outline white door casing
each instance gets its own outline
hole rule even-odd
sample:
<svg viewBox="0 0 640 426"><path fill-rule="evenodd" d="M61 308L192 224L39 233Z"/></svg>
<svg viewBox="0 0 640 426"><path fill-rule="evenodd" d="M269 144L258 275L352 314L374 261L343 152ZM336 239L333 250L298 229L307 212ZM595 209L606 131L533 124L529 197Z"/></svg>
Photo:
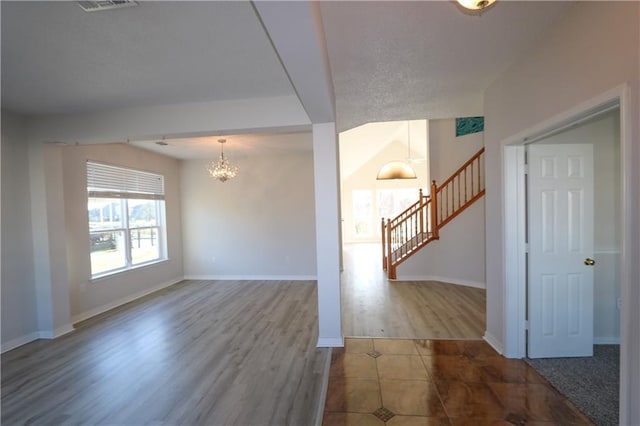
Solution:
<svg viewBox="0 0 640 426"><path fill-rule="evenodd" d="M528 356L532 358L593 356L593 266L584 263L593 256L593 146L589 144L536 144L528 145L528 241L529 245L528 298Z"/></svg>

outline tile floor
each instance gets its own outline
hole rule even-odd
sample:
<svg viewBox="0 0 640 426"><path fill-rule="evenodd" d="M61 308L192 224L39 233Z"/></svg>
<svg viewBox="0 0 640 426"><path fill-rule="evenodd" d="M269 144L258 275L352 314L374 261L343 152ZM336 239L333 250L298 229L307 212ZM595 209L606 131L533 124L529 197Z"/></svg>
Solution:
<svg viewBox="0 0 640 426"><path fill-rule="evenodd" d="M529 366L522 361L503 358L483 341L457 340L411 340L351 338L345 340L345 348L334 348L323 420L323 425L387 425L394 426L439 425L593 425L588 419Z"/></svg>

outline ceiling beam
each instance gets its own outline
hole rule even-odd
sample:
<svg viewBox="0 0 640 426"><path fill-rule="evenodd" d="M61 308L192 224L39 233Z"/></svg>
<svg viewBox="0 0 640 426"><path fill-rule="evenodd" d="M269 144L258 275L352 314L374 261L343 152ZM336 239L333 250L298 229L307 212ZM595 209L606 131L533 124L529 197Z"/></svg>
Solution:
<svg viewBox="0 0 640 426"><path fill-rule="evenodd" d="M312 1L279 2L263 1L254 1L254 6L265 29L311 122L316 123L335 122L335 99L332 76L330 70L322 19L318 2Z"/></svg>

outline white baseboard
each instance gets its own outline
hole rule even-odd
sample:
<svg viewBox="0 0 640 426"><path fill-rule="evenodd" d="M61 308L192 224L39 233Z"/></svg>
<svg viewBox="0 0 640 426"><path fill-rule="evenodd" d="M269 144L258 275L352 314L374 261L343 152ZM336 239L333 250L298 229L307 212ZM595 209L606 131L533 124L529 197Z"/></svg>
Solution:
<svg viewBox="0 0 640 426"><path fill-rule="evenodd" d="M344 340L342 337L338 338L324 338L320 337L317 343L317 347L344 347Z"/></svg>
<svg viewBox="0 0 640 426"><path fill-rule="evenodd" d="M66 325L59 327L52 331L51 330L37 331L11 340L2 344L1 353L6 352L26 344L39 339L53 339L65 335L75 330L72 324L66 324Z"/></svg>
<svg viewBox="0 0 640 426"><path fill-rule="evenodd" d="M502 355L504 352L503 346L502 345L492 334L487 331L485 331L483 338L488 344L500 354Z"/></svg>
<svg viewBox="0 0 640 426"><path fill-rule="evenodd" d="M31 342L40 338L40 332L34 332L11 340L2 344L1 352L3 353L11 350L23 345Z"/></svg>
<svg viewBox="0 0 640 426"><path fill-rule="evenodd" d="M128 303L152 293L183 281L183 277L178 277L133 294L127 296L109 303L82 313L73 316L72 319L73 323L80 322L92 317L98 315L122 305Z"/></svg>
<svg viewBox="0 0 640 426"><path fill-rule="evenodd" d="M329 348L328 355L323 367L322 382L322 386L319 400L316 408L315 423L314 421L315 426L321 426L323 421L324 407L325 406L329 380L332 355L332 348Z"/></svg>
<svg viewBox="0 0 640 426"><path fill-rule="evenodd" d="M415 276L405 276L399 275L395 281L437 281L450 284L460 285L483 289L487 288L484 282L480 282L461 280L453 278L436 276L427 275Z"/></svg>
<svg viewBox="0 0 640 426"><path fill-rule="evenodd" d="M39 331L39 338L48 339L53 339L58 338L75 330L72 324L67 324L53 330Z"/></svg>
<svg viewBox="0 0 640 426"><path fill-rule="evenodd" d="M250 280L273 281L312 281L317 280L317 275L185 275L184 280Z"/></svg>
<svg viewBox="0 0 640 426"><path fill-rule="evenodd" d="M619 345L620 343L620 338L618 337L594 337L594 344L605 345Z"/></svg>

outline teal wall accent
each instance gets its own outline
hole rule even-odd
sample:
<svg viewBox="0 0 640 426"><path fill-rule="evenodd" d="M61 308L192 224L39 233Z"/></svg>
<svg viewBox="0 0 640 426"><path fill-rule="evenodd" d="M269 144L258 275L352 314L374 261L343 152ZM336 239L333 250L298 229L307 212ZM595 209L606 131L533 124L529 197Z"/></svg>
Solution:
<svg viewBox="0 0 640 426"><path fill-rule="evenodd" d="M472 117L456 118L456 137L465 135L484 131L484 117L480 116L481 117Z"/></svg>

